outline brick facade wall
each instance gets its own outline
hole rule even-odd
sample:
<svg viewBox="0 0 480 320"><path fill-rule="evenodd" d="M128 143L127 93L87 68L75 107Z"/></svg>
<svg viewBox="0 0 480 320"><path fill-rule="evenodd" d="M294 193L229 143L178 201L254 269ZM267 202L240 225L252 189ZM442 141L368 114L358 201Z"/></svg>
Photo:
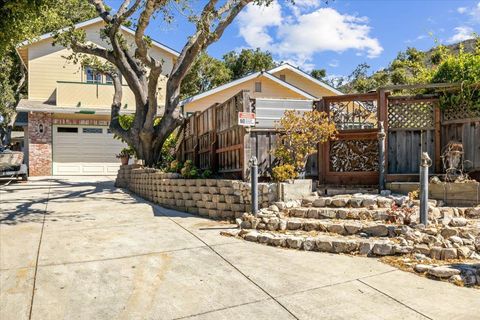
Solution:
<svg viewBox="0 0 480 320"><path fill-rule="evenodd" d="M29 162L29 176L45 176L52 175L52 114L48 113L30 112L28 120L28 128L29 146L28 150L29 154L28 156Z"/></svg>

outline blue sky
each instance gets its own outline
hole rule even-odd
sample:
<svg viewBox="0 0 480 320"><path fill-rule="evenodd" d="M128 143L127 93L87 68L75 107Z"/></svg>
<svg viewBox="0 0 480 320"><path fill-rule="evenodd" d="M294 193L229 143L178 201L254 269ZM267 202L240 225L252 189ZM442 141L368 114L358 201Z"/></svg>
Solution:
<svg viewBox="0 0 480 320"><path fill-rule="evenodd" d="M435 45L435 40L444 43L451 43L471 37L473 32L480 33L480 0L466 1L458 0L330 0L327 4L320 0L296 0L294 5L287 1L276 0L267 8L260 8L256 6L247 7L226 31L221 39L208 49L209 54L219 58L228 51L256 47L271 51L277 61L287 61L306 70L314 68L325 68L330 76L347 75L359 64L365 62L372 66L372 70L377 70L387 66L398 52L410 46L425 50ZM170 24L166 24L159 18L152 22L147 32L152 38L180 51L188 37L194 31L193 27L178 10L173 9L175 20ZM194 1L193 10L199 10L206 1ZM117 8L121 0L106 0L112 8Z"/></svg>

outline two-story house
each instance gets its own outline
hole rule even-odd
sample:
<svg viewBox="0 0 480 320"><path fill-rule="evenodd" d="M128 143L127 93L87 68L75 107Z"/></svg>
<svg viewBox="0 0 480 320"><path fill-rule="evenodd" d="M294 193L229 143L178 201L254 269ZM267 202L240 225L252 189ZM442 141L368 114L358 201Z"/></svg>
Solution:
<svg viewBox="0 0 480 320"><path fill-rule="evenodd" d="M30 176L47 175L115 175L120 162L115 156L125 145L121 142L113 138L113 134L109 131L110 109L114 91L113 85L109 77L101 74L90 68L81 66L64 58L72 53L67 48L53 44L53 33L41 35L34 41L22 43L17 47L17 51L28 73L28 98L20 101L17 110L25 128L25 150ZM164 61L163 71L159 84L159 108L165 107L165 82L179 53L163 44L153 41L149 53L157 59ZM104 25L102 18L96 18L75 25L85 31L87 40L102 47L110 47L101 37L99 32ZM121 113L133 113L135 106L134 94L124 83ZM125 26L121 28L127 41L134 42L134 32Z"/></svg>

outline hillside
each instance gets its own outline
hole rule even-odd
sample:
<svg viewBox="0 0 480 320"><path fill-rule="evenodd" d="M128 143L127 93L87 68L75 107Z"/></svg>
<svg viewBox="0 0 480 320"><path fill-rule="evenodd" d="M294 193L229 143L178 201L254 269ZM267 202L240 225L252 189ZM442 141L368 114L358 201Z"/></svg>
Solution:
<svg viewBox="0 0 480 320"><path fill-rule="evenodd" d="M400 52L394 60L384 69L369 74L370 66L365 63L359 65L347 78L336 79L339 90L345 93L360 93L375 90L377 87L394 84L405 84L423 82L423 78L428 71L438 65L441 60L444 53L455 55L459 53L461 45L465 52L472 53L475 49L477 39L470 39L455 44L438 46L426 51L420 51L414 48L408 48L404 51Z"/></svg>

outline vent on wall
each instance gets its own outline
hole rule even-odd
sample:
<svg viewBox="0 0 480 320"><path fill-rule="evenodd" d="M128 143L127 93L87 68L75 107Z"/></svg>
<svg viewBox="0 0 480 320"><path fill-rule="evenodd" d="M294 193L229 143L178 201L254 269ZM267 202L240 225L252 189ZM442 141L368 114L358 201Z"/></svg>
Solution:
<svg viewBox="0 0 480 320"><path fill-rule="evenodd" d="M262 83L260 82L255 82L255 92L262 92Z"/></svg>

